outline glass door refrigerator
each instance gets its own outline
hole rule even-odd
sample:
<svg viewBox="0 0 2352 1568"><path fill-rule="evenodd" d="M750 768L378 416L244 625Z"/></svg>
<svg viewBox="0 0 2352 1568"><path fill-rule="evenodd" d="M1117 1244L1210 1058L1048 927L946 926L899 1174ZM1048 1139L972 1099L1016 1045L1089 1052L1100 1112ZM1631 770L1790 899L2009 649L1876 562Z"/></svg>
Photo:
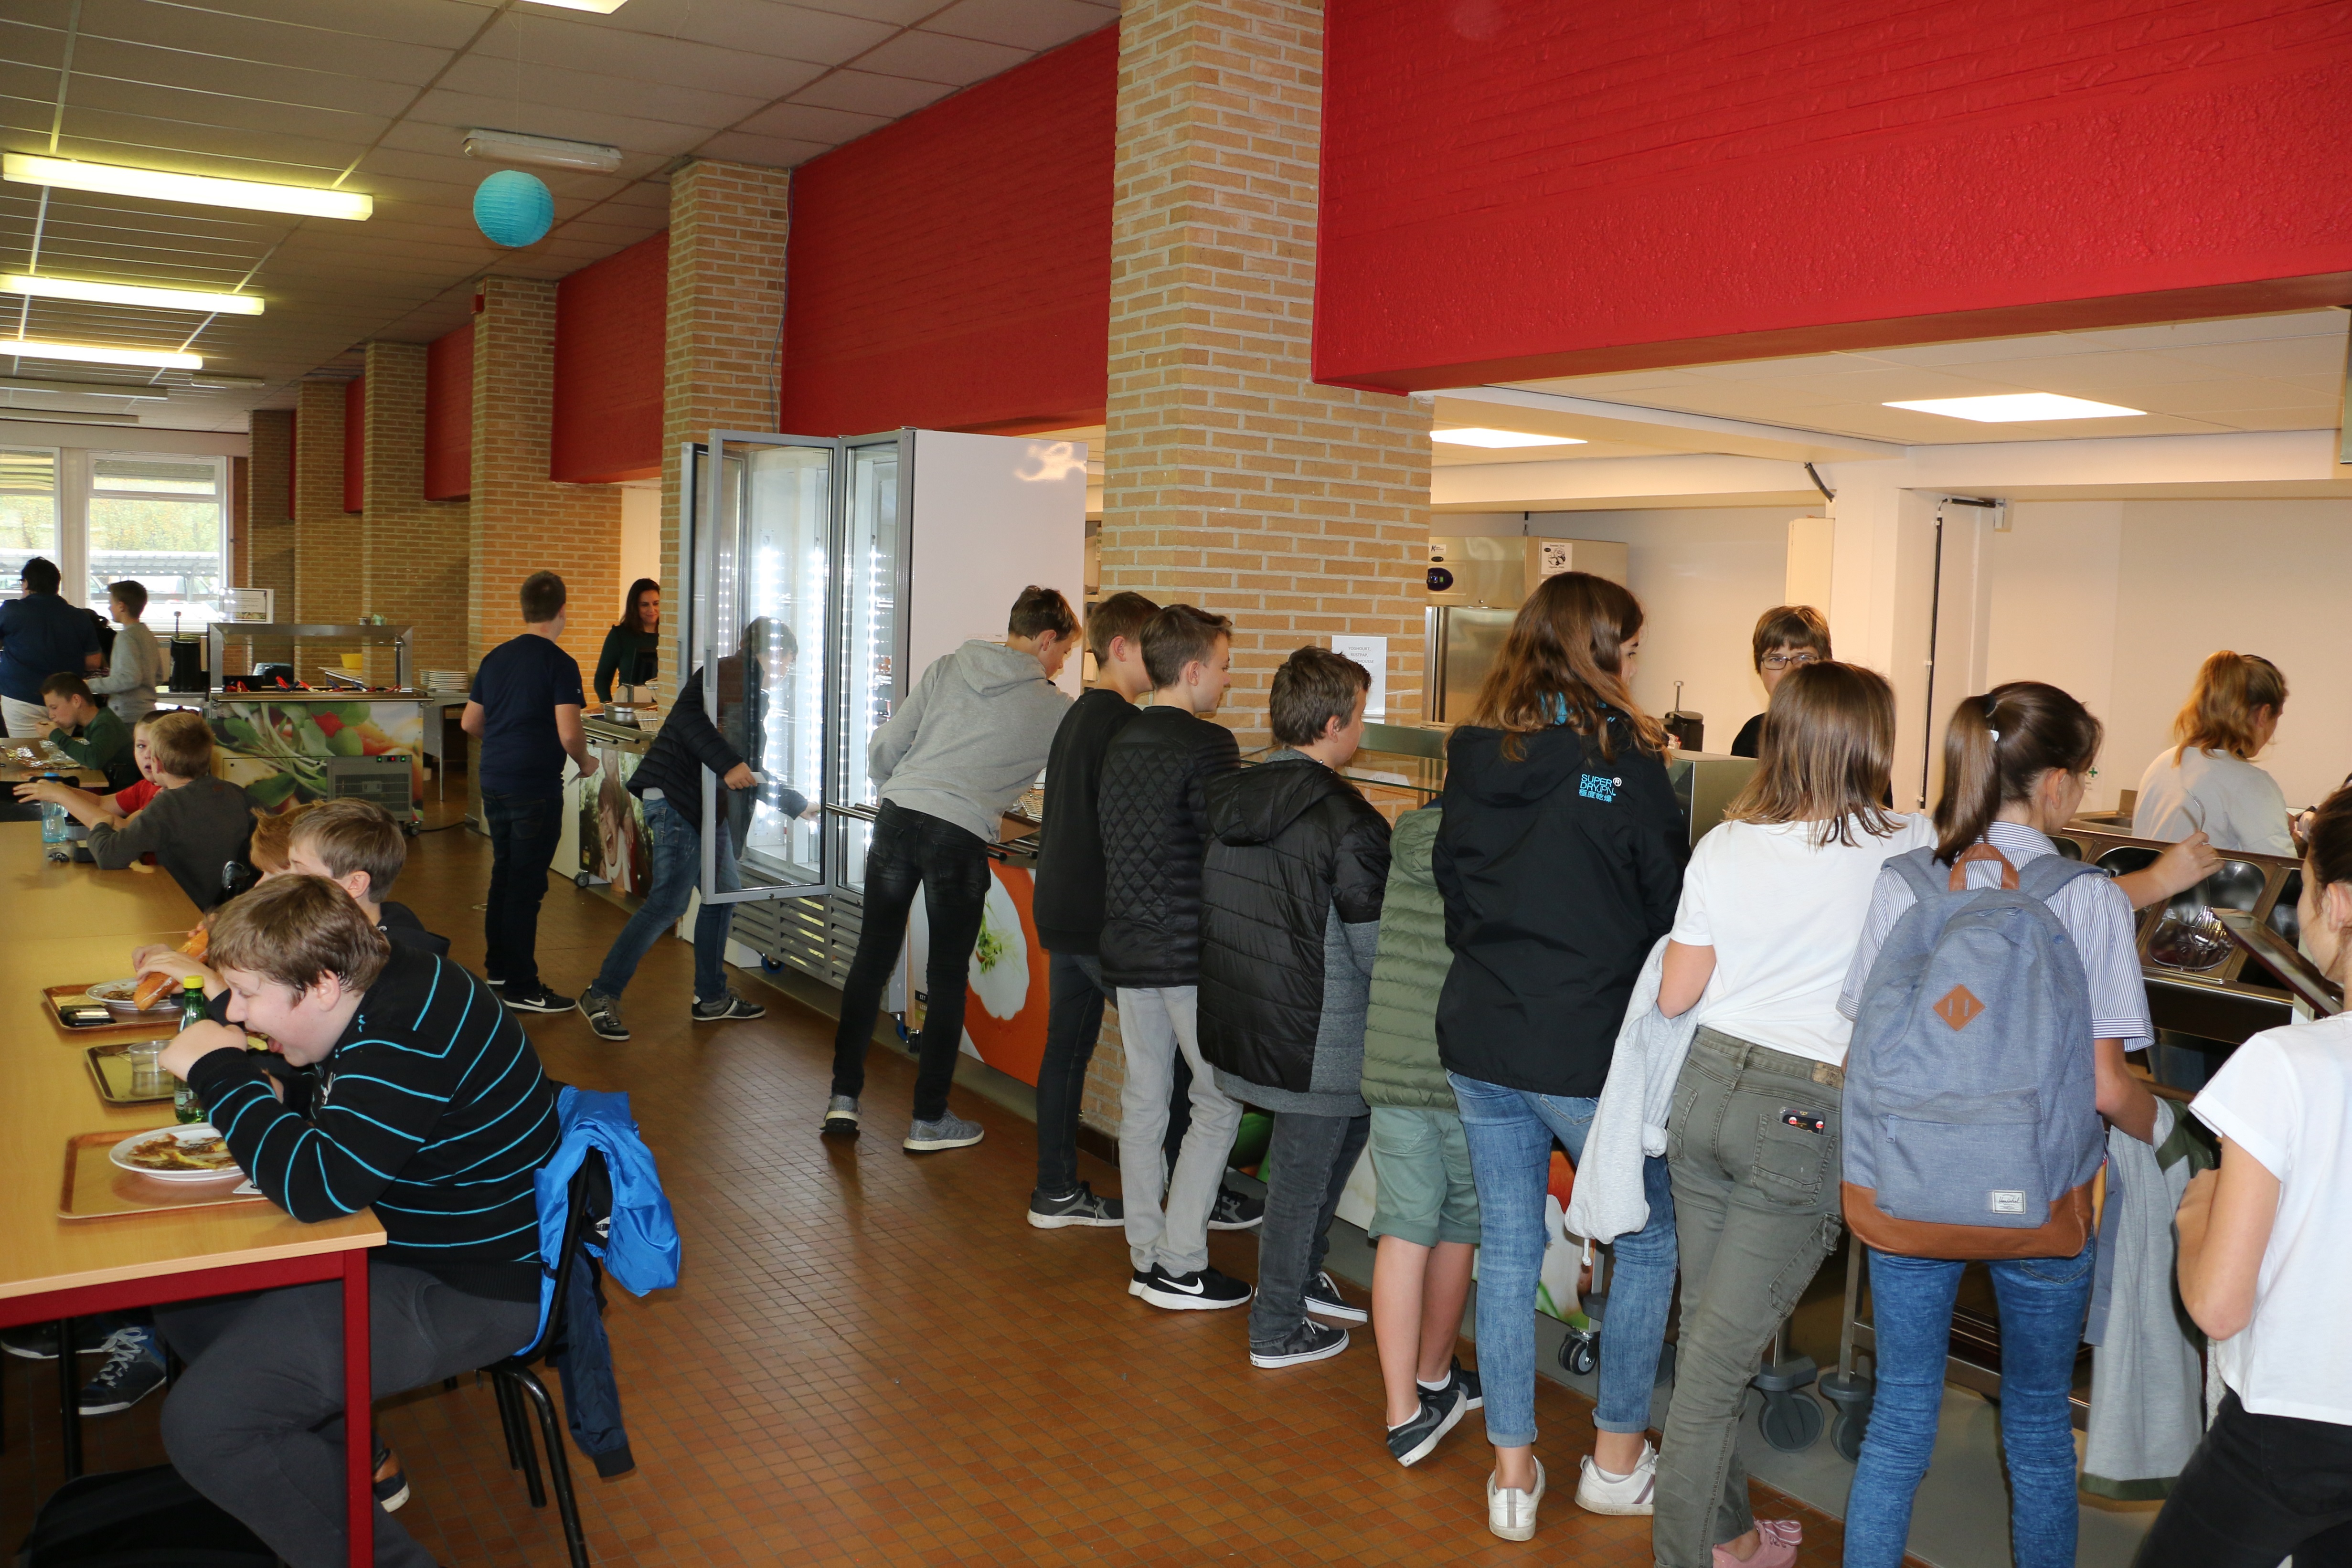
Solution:
<svg viewBox="0 0 2352 1568"><path fill-rule="evenodd" d="M736 856L730 866L711 832L703 835L700 896L739 904L732 940L772 969L793 969L838 988L844 983L861 928L864 863L878 791L867 767L868 743L931 662L969 639L1002 641L1010 605L1026 584L1051 585L1082 606L1087 449L1081 443L908 429L836 439L719 431L685 447L679 551L689 590L677 667L718 672L703 685L705 714L761 779L753 790L729 790L707 767L701 774L705 821L726 821ZM905 955L885 1008L905 1014ZM1070 661L1061 683L1075 696L1079 660Z"/></svg>

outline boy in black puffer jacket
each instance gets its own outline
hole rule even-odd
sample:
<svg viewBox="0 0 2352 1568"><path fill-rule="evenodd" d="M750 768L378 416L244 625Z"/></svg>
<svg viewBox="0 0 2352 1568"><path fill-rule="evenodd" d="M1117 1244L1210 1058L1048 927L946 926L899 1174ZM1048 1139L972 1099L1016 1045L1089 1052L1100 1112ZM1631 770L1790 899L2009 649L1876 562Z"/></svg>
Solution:
<svg viewBox="0 0 2352 1568"><path fill-rule="evenodd" d="M1388 823L1339 772L1360 744L1370 678L1362 666L1323 647L1297 649L1275 674L1270 701L1271 729L1282 747L1258 766L1213 780L1208 789L1210 837L1202 884L1200 1019L1202 1051L1227 1095L1274 1113L1267 1213L1260 1240L1260 1286L1250 1321L1251 1363L1265 1369L1322 1360L1347 1348L1347 1332L1310 1321L1307 1313L1361 1323L1367 1312L1344 1301L1322 1265L1335 1207L1369 1136L1369 1110L1360 1092L1367 1003L1389 861Z"/></svg>

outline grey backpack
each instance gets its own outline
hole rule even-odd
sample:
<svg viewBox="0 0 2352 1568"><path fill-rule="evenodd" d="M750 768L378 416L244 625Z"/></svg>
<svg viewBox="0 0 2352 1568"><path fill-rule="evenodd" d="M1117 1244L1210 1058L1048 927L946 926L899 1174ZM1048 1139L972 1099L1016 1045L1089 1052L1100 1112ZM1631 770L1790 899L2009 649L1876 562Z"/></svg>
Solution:
<svg viewBox="0 0 2352 1568"><path fill-rule="evenodd" d="M1843 1210L1847 1224L1864 1243L1895 1255L1956 1260L2075 1256L2090 1235L2091 1187L2105 1147L2096 1102L2088 986L2078 949L2046 902L2075 877L2098 871L2053 853L2032 859L2021 873L1990 845L1977 844L1946 872L1926 848L1887 860L1918 897L1886 938L1865 981L1848 1053L1843 1110ZM2003 873L2000 889L1966 887L1967 862L1997 860Z"/></svg>

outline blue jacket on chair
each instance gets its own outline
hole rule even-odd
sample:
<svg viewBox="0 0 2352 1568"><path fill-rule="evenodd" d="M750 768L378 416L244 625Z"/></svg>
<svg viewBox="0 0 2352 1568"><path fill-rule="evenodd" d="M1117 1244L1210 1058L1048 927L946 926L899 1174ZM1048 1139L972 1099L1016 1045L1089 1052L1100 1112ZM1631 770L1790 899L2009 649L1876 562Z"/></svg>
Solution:
<svg viewBox="0 0 2352 1568"><path fill-rule="evenodd" d="M604 1212L589 1212L581 1236L584 1256L571 1273L562 1340L546 1348L561 1375L568 1423L574 1443L605 1478L633 1469L602 1312L599 1264L634 1295L677 1284L680 1240L650 1152L640 1138L625 1093L584 1092L566 1085L558 1095L561 1141L554 1155L535 1176L543 1278L539 1337L546 1332L569 1215L571 1181L591 1149L603 1153L609 1191L591 1197Z"/></svg>

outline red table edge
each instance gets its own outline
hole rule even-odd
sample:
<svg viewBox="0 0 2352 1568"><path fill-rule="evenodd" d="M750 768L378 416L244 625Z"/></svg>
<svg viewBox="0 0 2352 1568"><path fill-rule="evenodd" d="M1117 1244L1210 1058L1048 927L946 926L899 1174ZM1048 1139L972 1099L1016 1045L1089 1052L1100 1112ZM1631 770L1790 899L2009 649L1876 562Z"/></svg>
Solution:
<svg viewBox="0 0 2352 1568"><path fill-rule="evenodd" d="M196 1268L166 1274L0 1298L0 1329L118 1310L337 1280L342 1284L349 1563L355 1568L373 1568L373 1486L369 1276L368 1264L371 1243L280 1259Z"/></svg>

